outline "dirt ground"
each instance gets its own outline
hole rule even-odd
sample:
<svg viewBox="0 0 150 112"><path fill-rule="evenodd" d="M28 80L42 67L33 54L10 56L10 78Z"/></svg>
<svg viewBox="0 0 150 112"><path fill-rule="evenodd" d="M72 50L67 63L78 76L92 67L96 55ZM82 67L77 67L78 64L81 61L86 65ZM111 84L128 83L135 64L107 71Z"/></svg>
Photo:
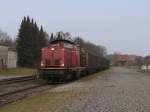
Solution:
<svg viewBox="0 0 150 112"><path fill-rule="evenodd" d="M85 77L77 81L68 84L64 84L52 89L43 92L38 94L38 95L31 96L20 101L14 102L16 103L9 104L3 107L0 107L0 112L150 112L150 75L148 74L141 73L134 70L125 68L115 67L103 72L100 72L90 76Z"/></svg>

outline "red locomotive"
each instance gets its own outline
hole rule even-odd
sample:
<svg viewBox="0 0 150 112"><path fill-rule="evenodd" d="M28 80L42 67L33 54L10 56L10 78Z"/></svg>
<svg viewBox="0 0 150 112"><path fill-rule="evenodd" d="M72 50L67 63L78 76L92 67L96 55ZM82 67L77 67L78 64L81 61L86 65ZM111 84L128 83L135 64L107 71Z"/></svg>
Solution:
<svg viewBox="0 0 150 112"><path fill-rule="evenodd" d="M106 65L106 62L104 58L103 59L98 56L95 55L86 51L77 44L74 43L74 42L67 40L60 39L62 40L56 40L52 41L48 47L46 47L42 48L41 55L41 64L39 70L39 77L46 80L53 81L65 81L67 80L79 78L81 76L98 71L99 70L104 69L108 67L108 62Z"/></svg>

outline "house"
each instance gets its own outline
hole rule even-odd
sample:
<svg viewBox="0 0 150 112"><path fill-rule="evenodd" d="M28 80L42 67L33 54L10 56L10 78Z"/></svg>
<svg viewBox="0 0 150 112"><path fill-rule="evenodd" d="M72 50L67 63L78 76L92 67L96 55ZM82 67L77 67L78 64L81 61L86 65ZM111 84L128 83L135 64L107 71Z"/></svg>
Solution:
<svg viewBox="0 0 150 112"><path fill-rule="evenodd" d="M0 45L0 69L7 68L13 68L17 67L17 55L16 50L8 47L9 46Z"/></svg>
<svg viewBox="0 0 150 112"><path fill-rule="evenodd" d="M143 60L141 68L143 70L150 70L150 55L148 56L146 56Z"/></svg>
<svg viewBox="0 0 150 112"><path fill-rule="evenodd" d="M144 56L143 63L145 65L150 65L150 55L145 57Z"/></svg>
<svg viewBox="0 0 150 112"><path fill-rule="evenodd" d="M117 64L117 65L122 66L133 66L137 64L137 59L140 57L135 55L121 54L117 54L116 58Z"/></svg>

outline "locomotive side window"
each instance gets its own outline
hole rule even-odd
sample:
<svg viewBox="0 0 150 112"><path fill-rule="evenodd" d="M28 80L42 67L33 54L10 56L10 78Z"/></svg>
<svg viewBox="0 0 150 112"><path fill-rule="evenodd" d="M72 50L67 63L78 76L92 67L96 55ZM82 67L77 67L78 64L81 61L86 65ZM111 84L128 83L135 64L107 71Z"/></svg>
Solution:
<svg viewBox="0 0 150 112"><path fill-rule="evenodd" d="M64 48L73 48L73 44L67 43L65 41L64 46Z"/></svg>

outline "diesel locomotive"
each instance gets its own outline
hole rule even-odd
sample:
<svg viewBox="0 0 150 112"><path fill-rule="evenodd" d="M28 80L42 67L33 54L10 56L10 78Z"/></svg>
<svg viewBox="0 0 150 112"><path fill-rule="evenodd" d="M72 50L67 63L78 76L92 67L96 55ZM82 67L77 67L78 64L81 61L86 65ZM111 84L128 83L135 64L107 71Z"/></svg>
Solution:
<svg viewBox="0 0 150 112"><path fill-rule="evenodd" d="M84 76L88 74L91 74L97 71L105 69L109 67L109 63L104 57L98 56L94 54L87 51L78 44L72 41L63 39L59 39L61 40L55 40L50 42L50 44L46 47L42 48L41 53L41 61L40 66L38 70L39 74L39 78L50 81L66 81L72 79L76 79L82 76Z"/></svg>

